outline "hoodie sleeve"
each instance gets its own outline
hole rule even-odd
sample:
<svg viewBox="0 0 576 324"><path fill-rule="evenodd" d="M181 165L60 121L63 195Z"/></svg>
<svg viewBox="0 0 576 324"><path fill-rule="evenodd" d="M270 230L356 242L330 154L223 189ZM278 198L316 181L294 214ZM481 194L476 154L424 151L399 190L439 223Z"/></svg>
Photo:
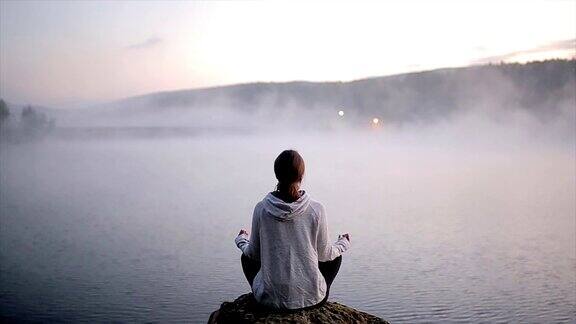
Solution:
<svg viewBox="0 0 576 324"><path fill-rule="evenodd" d="M259 225L259 221L258 204L255 208L252 219L251 236L249 240L247 234L241 234L236 237L235 242L238 248L242 250L243 254L252 259L259 260L260 258L260 248Z"/></svg>
<svg viewBox="0 0 576 324"><path fill-rule="evenodd" d="M324 262L333 260L344 252L350 248L350 242L344 237L339 237L337 241L334 243L329 242L329 237L326 218L325 212L322 206L319 211L318 224L317 245L318 259L320 262Z"/></svg>

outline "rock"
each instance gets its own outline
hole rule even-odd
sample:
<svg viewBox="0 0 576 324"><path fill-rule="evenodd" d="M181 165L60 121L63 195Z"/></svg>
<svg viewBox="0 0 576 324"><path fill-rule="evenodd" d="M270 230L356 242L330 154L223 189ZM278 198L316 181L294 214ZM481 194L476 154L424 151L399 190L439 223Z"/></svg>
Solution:
<svg viewBox="0 0 576 324"><path fill-rule="evenodd" d="M290 312L276 312L264 309L258 305L251 293L239 296L234 302L223 302L220 309L212 313L207 324L221 324L276 323L304 323L308 324L319 323L331 323L335 324L342 323L389 323L380 318L335 302L328 302L322 306L317 308L306 310Z"/></svg>

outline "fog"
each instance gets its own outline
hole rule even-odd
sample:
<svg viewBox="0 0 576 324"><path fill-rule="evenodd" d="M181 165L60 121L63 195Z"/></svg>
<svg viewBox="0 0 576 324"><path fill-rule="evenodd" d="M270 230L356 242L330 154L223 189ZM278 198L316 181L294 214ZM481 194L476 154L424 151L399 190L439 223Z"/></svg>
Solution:
<svg viewBox="0 0 576 324"><path fill-rule="evenodd" d="M88 138L94 139L125 136L174 137L191 135L216 136L227 134L269 134L321 133L327 136L337 136L347 133L378 132L375 137L425 139L431 137L441 142L454 140L492 142L503 136L515 142L544 142L571 147L575 145L576 121L576 76L574 60L553 60L524 64L491 65L430 71L347 82L320 82L254 83L211 88L162 92L128 98L97 106L74 110L42 109L50 117L55 118L57 127L52 136L69 139ZM372 124L373 117L379 119L379 125ZM15 116L20 112L14 107ZM12 123L18 122L14 116Z"/></svg>
<svg viewBox="0 0 576 324"><path fill-rule="evenodd" d="M351 232L353 245L333 286L333 299L397 322L458 321L572 321L576 304L574 267L575 263L576 161L573 141L562 140L563 133L544 132L551 124L519 118L513 123L470 114L434 125L385 125L355 129L263 131L244 133L203 133L190 136L149 137L129 136L77 139L56 137L23 144L2 144L0 165L2 226L0 230L1 306L6 317L42 320L145 321L173 321L205 319L223 300L231 300L250 289L243 279L233 239L240 228L249 228L253 205L276 186L271 164L281 149L297 148L308 163L303 188L326 206L332 238L343 232Z"/></svg>
<svg viewBox="0 0 576 324"><path fill-rule="evenodd" d="M248 290L233 241L240 228L249 228L253 206L276 186L272 164L282 149L297 149L306 160L306 174L302 187L326 206L331 237L347 231L352 235L352 249L347 252L331 292L332 299L396 322L573 322L576 303L576 94L564 83L538 107L522 104L522 96L491 78L494 88L482 92L482 101L471 100L466 91L423 110L406 104L406 94L388 99L385 106L405 109L403 113L372 109L364 100L347 101L346 96L319 102L302 90L286 97L280 90L272 97L247 96L259 104L238 106L237 95L218 93L202 98L193 91L194 104L182 94L155 95L77 111L53 112L59 126L44 135L17 141L2 141L0 148L0 309L6 318L40 321L181 321L204 322L223 300L232 300ZM304 106L296 96L300 93L312 103ZM13 121L12 132L18 130L18 121Z"/></svg>

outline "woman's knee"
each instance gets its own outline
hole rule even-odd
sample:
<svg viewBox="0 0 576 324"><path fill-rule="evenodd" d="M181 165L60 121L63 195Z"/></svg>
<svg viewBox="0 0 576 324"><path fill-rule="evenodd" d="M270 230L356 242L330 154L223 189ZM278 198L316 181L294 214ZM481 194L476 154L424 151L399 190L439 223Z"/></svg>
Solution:
<svg viewBox="0 0 576 324"><path fill-rule="evenodd" d="M330 268L337 266L339 267L342 262L342 254L334 259L329 261L319 262L319 267Z"/></svg>
<svg viewBox="0 0 576 324"><path fill-rule="evenodd" d="M334 280L339 270L342 260L342 256L339 256L333 260L325 262L320 262L319 265L319 269L321 273L324 277L328 286L330 286Z"/></svg>
<svg viewBox="0 0 576 324"><path fill-rule="evenodd" d="M253 281L260 268L260 262L252 259L242 254L241 259L241 263L244 274L250 285L251 287L253 282Z"/></svg>

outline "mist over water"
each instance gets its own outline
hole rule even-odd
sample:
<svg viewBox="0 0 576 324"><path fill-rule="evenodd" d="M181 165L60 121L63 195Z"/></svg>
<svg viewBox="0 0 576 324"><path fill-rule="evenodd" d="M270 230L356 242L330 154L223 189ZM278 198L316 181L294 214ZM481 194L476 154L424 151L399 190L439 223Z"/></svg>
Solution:
<svg viewBox="0 0 576 324"><path fill-rule="evenodd" d="M343 256L342 267L331 288L330 299L373 314L393 323L576 323L576 39L574 34L576 1L536 1L528 3L433 2L406 3L401 1L317 3L174 1L0 1L0 323L119 323L204 323L221 304L249 291L234 241L240 229L249 229L255 204L276 187L272 161L285 149L298 149L307 164L302 188L325 206L331 239L350 232L352 247Z"/></svg>
<svg viewBox="0 0 576 324"><path fill-rule="evenodd" d="M573 128L556 126L524 118L498 120L470 114L435 125L384 125L353 130L335 127L330 131L291 130L153 138L121 138L101 140L73 140L53 139L20 145L2 144L0 154L0 309L3 317L36 320L89 321L181 321L204 322L220 304L250 290L239 265L240 254L232 242L240 228L249 228L254 205L275 187L272 163L279 152L288 148L298 149L307 163L303 188L325 205L332 239L342 232L351 232L352 249L344 255L343 264L331 291L331 298L394 322L573 322L576 318L576 159Z"/></svg>

